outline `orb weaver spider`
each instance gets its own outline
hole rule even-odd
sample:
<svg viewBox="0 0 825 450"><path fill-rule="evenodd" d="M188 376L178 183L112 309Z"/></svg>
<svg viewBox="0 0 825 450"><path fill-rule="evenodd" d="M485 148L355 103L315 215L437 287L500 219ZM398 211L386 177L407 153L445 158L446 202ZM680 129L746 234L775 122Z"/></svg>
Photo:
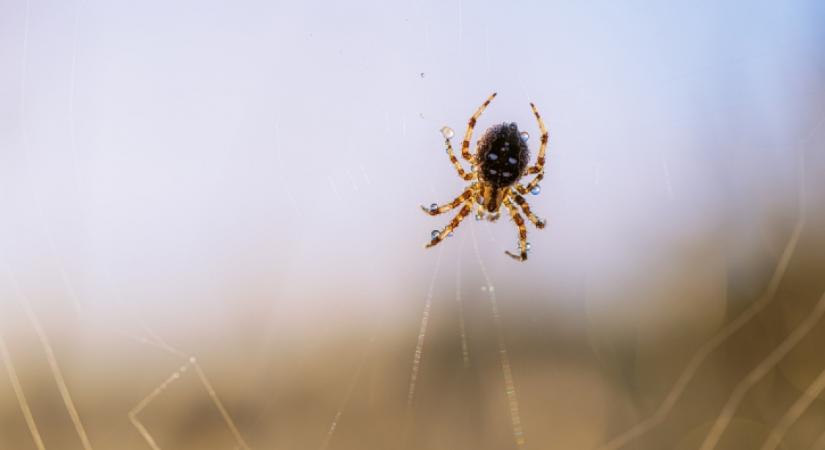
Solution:
<svg viewBox="0 0 825 450"><path fill-rule="evenodd" d="M518 261L526 260L530 245L527 241L527 231L519 208L538 229L544 229L547 220L536 217L524 197L529 192L537 195L540 190L539 184L544 175L545 154L548 141L548 133L541 117L534 104L529 103L541 130L540 147L536 164L528 167L529 151L526 142L529 137L528 132L520 132L516 123L504 123L492 126L486 130L478 141L475 156L469 150L473 130L479 117L498 93L492 93L469 120L461 148L462 158L471 164L471 171L465 171L455 155L451 143L454 132L446 126L441 130L445 139L446 151L459 176L471 184L451 202L443 205L433 204L428 208L421 205L423 211L433 216L450 211L461 205L461 209L445 228L433 231L431 241L424 247L429 248L438 244L446 237L476 208L476 220L482 220L486 214L488 220L497 221L501 204L507 208L519 231L519 254L504 252ZM525 186L518 182L525 174L537 175Z"/></svg>

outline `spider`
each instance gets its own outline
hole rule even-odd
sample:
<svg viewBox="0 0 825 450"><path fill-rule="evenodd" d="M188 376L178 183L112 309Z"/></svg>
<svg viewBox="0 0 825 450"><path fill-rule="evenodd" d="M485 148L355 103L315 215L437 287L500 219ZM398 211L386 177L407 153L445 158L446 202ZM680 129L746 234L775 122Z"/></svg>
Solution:
<svg viewBox="0 0 825 450"><path fill-rule="evenodd" d="M526 142L529 135L525 132L520 132L516 123L502 123L488 128L477 143L476 155L471 154L469 150L473 130L479 117L497 94L493 92L469 119L461 149L462 157L471 164L471 170L466 172L455 156L451 143L453 132L448 126L441 129L445 139L446 151L460 178L471 182L464 192L449 203L443 205L433 204L428 208L421 205L423 211L433 216L441 214L462 206L458 213L444 229L433 231L431 240L425 248L434 247L446 237L476 208L476 220L482 220L486 216L489 221L497 221L502 203L507 208L519 231L519 254L504 252L518 261L526 260L530 245L527 241L527 231L519 208L538 229L544 229L546 221L535 216L523 196L529 192L537 195L540 190L539 184L544 175L545 154L548 140L548 133L540 115L534 104L530 103L541 132L540 147L536 164L528 167L529 151ZM537 175L525 186L518 182L525 174Z"/></svg>

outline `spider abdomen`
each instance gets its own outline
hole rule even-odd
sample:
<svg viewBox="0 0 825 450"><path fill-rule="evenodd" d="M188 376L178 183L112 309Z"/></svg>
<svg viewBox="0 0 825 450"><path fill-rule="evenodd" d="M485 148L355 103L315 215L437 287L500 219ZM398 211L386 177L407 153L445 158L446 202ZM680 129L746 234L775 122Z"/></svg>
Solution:
<svg viewBox="0 0 825 450"><path fill-rule="evenodd" d="M528 165L529 157L529 150L515 123L504 123L490 127L478 141L477 162L481 179L483 183L491 185L496 190L510 186L520 179Z"/></svg>

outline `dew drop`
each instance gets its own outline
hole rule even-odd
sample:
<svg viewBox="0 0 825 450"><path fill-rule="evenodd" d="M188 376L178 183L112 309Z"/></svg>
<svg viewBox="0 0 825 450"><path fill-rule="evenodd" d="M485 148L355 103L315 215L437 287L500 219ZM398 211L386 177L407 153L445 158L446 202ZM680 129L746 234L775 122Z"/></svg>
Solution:
<svg viewBox="0 0 825 450"><path fill-rule="evenodd" d="M546 226L547 220L542 218L537 221L538 226L542 227Z"/></svg>
<svg viewBox="0 0 825 450"><path fill-rule="evenodd" d="M435 203L434 203L430 205L429 210L430 212L434 212L438 209L438 205Z"/></svg>
<svg viewBox="0 0 825 450"><path fill-rule="evenodd" d="M448 237L453 237L454 235L454 234L452 231L448 233L447 236Z"/></svg>
<svg viewBox="0 0 825 450"><path fill-rule="evenodd" d="M487 155L487 159L494 161L498 159L498 155L494 153L490 153Z"/></svg>
<svg viewBox="0 0 825 450"><path fill-rule="evenodd" d="M439 236L440 232L439 230L433 230L431 233L431 239L435 239Z"/></svg>
<svg viewBox="0 0 825 450"><path fill-rule="evenodd" d="M528 242L526 242L525 245L525 249L528 253L531 249L531 244Z"/></svg>
<svg viewBox="0 0 825 450"><path fill-rule="evenodd" d="M528 141L529 137L529 133L525 131L523 131L520 133L520 137L523 142L524 142Z"/></svg>
<svg viewBox="0 0 825 450"><path fill-rule="evenodd" d="M440 130L445 139L451 139L454 135L454 131L450 127L444 126Z"/></svg>
<svg viewBox="0 0 825 450"><path fill-rule="evenodd" d="M540 185L536 185L535 187L530 190L532 191L530 191L532 195L538 195L541 191L541 187Z"/></svg>

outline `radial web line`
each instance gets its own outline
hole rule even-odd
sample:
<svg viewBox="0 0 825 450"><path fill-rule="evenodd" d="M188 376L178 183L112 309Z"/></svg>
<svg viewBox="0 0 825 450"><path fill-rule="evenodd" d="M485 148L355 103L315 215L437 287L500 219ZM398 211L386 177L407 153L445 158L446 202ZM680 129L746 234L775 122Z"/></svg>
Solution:
<svg viewBox="0 0 825 450"><path fill-rule="evenodd" d="M218 396L215 390L205 374L202 368L195 358L191 356L190 361L193 365L198 376L213 402L221 414L224 420L235 438L242 449L249 450L249 447L243 438L234 422Z"/></svg>
<svg viewBox="0 0 825 450"><path fill-rule="evenodd" d="M5 260L4 262L5 268L10 282L20 305L22 307L38 338L47 360L49 367L65 406L80 440L85 450L91 450L92 448L62 373L47 335L39 319L33 309L29 299L22 290L17 281L11 268Z"/></svg>
<svg viewBox="0 0 825 450"><path fill-rule="evenodd" d="M772 276L764 293L737 317L722 328L695 353L659 407L654 414L602 446L598 450L613 450L618 449L626 445L634 439L648 432L662 422L670 411L706 358L722 344L751 320L774 300L776 293L793 256L806 221L806 214L804 184L804 153L800 156L798 195L799 207L797 220L791 235L782 253Z"/></svg>
<svg viewBox="0 0 825 450"><path fill-rule="evenodd" d="M469 350L467 340L461 286L462 252L464 246L464 238L462 237L459 248L456 272L456 299L458 310L459 329L461 340L462 357L463 365L465 369L469 368L470 364Z"/></svg>
<svg viewBox="0 0 825 450"><path fill-rule="evenodd" d="M416 384L418 377L423 350L428 324L432 301L434 286L439 269L443 250L443 245L438 251L425 302L424 310L422 314L417 342L413 359L413 363L411 371L407 404L409 410L412 406L414 400Z"/></svg>
<svg viewBox="0 0 825 450"><path fill-rule="evenodd" d="M374 341L374 337L371 337L367 346L354 373L351 378L350 382L345 395L334 417L326 435L320 447L320 450L325 450L328 448L342 415L344 410L347 406L358 383L369 355Z"/></svg>
<svg viewBox="0 0 825 450"><path fill-rule="evenodd" d="M0 331L0 355L6 368L8 374L19 405L30 432L37 448L41 450L45 449L43 442L38 430L18 377L5 340Z"/></svg>
<svg viewBox="0 0 825 450"><path fill-rule="evenodd" d="M152 337L152 341L142 338L137 338L138 342L152 345L172 354L182 358L186 363L175 371L149 394L138 402L134 408L128 412L128 416L131 422L147 443L154 450L159 450L160 448L150 433L138 418L138 414L144 409L187 371L189 367L193 368L200 382L207 392L214 405L221 415L225 423L235 439L237 444L235 448L247 450L250 448L243 438L239 430L230 415L217 395L217 393L200 365L194 356L188 356L183 352L169 345L155 332L143 325L146 332Z"/></svg>
<svg viewBox="0 0 825 450"><path fill-rule="evenodd" d="M520 416L518 401L511 368L508 352L504 342L500 315L494 286L491 281L485 265L480 255L475 230L475 224L471 222L471 231L475 255L487 285L487 290L490 300L498 344L500 358L505 386L505 391L508 402L514 440L519 449L523 449L525 444L524 433Z"/></svg>
<svg viewBox="0 0 825 450"><path fill-rule="evenodd" d="M818 323L825 311L825 294L823 294L811 312L773 351L736 386L717 419L714 423L700 450L711 450L715 448L724 431L731 420L738 406L749 390L775 367Z"/></svg>
<svg viewBox="0 0 825 450"><path fill-rule="evenodd" d="M825 370L823 370L803 393L794 403L771 431L761 450L773 450L777 448L785 434L792 424L796 422L812 403L825 389Z"/></svg>
<svg viewBox="0 0 825 450"><path fill-rule="evenodd" d="M138 431L150 447L154 450L160 450L160 448L146 428L138 418L138 414L152 401L157 397L171 384L180 378L181 374L186 371L187 366L182 366L180 369L174 372L148 395L139 402L128 414L129 419L133 425Z"/></svg>

